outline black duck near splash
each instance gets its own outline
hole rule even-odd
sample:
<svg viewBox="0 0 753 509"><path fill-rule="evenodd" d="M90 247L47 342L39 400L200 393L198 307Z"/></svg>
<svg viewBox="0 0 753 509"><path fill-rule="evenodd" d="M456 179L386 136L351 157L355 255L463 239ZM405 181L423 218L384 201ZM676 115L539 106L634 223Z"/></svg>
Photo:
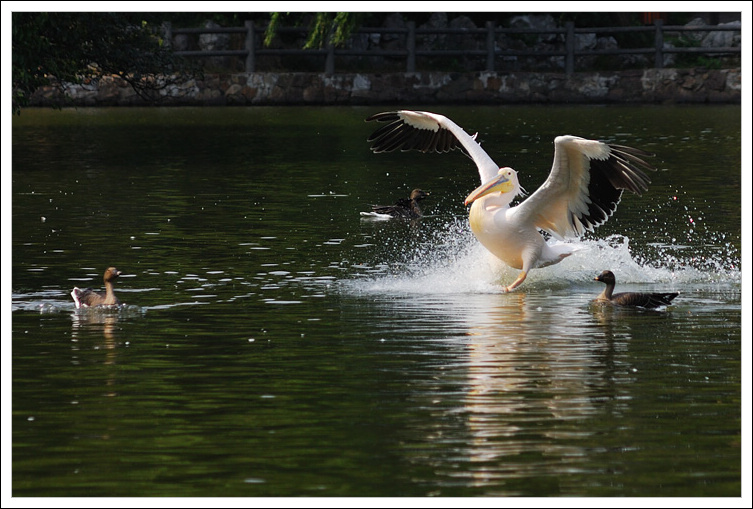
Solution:
<svg viewBox="0 0 753 509"><path fill-rule="evenodd" d="M649 309L670 305L673 299L680 295L676 292L660 293L626 292L613 294L616 282L615 275L610 271L606 270L593 279L602 282L606 284L606 289L594 300L597 302L607 302L616 306L633 307L639 307Z"/></svg>
<svg viewBox="0 0 753 509"><path fill-rule="evenodd" d="M409 198L401 199L397 201L394 205L373 205L372 209L374 213L396 217L410 219L414 219L422 217L422 212L419 206L419 201L423 200L431 194L420 189L414 189L411 193Z"/></svg>

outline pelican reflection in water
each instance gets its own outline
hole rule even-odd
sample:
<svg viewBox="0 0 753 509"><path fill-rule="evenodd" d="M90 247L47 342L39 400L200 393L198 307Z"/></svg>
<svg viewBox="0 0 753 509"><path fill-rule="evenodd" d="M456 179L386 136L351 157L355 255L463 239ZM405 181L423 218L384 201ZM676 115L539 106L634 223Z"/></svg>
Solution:
<svg viewBox="0 0 753 509"><path fill-rule="evenodd" d="M458 148L475 161L482 185L469 194L464 203L471 204L469 219L471 229L483 246L509 266L522 270L516 280L503 289L509 292L524 282L530 270L558 263L576 250L573 246L563 243L547 243L539 230L547 231L558 240L581 235L604 223L615 210L624 190L640 195L647 190L650 179L643 170L656 170L642 158L653 155L642 150L571 136L555 137L554 161L548 178L537 191L516 206L509 206L513 199L522 194L516 170L508 167L499 167L476 141L476 135L471 136L447 117L429 112L402 110L375 114L365 120L384 122L368 139L375 153L396 151L447 152Z"/></svg>

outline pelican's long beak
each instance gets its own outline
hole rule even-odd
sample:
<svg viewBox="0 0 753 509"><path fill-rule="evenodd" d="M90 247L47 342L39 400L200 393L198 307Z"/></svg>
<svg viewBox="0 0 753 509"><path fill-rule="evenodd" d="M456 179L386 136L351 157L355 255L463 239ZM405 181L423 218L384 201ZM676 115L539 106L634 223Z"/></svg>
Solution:
<svg viewBox="0 0 753 509"><path fill-rule="evenodd" d="M503 193L511 191L514 186L513 182L503 174L498 174L498 175L486 183L482 185L469 194L465 200L464 204L467 205L482 197L495 191Z"/></svg>

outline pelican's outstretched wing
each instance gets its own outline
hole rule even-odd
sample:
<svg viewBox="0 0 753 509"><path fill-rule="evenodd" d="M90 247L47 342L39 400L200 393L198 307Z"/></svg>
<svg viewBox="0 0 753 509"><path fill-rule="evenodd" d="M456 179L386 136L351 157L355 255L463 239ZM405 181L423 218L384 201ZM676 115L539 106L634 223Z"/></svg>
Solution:
<svg viewBox="0 0 753 509"><path fill-rule="evenodd" d="M460 127L445 116L428 112L402 110L396 111L379 113L371 116L366 121L374 120L388 123L375 131L367 140L372 144L371 148L375 153L399 150L403 151L418 150L424 152L447 152L459 148L475 162L478 168L482 184L486 182L497 175L499 167L487 154L476 140L476 135L470 136Z"/></svg>
<svg viewBox="0 0 753 509"><path fill-rule="evenodd" d="M647 190L650 179L643 170L655 171L654 167L642 159L654 155L641 150L618 145L611 145L574 136L560 136L555 139L555 149L553 165L549 177L539 189L517 207L515 213L527 215L537 227L545 230L560 238L568 236L578 236L602 224L614 213L624 189L638 195Z"/></svg>

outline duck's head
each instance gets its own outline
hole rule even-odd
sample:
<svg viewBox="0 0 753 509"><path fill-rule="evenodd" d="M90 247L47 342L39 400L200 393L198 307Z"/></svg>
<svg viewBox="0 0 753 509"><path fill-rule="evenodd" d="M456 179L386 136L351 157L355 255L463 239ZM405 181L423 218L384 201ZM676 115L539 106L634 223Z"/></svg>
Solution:
<svg viewBox="0 0 753 509"><path fill-rule="evenodd" d="M121 271L118 270L114 267L110 267L105 271L104 276L104 280L107 281L113 281L118 278L121 274Z"/></svg>
<svg viewBox="0 0 753 509"><path fill-rule="evenodd" d="M465 200L465 205L470 204L479 199L492 193L498 192L502 195L510 193L510 201L521 191L516 171L509 167L504 167L499 169L498 174L493 178L479 187L469 194Z"/></svg>
<svg viewBox="0 0 753 509"><path fill-rule="evenodd" d="M422 200L431 195L427 192L420 189L414 189L411 193L410 198L411 200L418 201Z"/></svg>
<svg viewBox="0 0 753 509"><path fill-rule="evenodd" d="M604 283L608 285L614 285L616 281L614 274L610 270L606 270L594 278L595 281L599 281Z"/></svg>

